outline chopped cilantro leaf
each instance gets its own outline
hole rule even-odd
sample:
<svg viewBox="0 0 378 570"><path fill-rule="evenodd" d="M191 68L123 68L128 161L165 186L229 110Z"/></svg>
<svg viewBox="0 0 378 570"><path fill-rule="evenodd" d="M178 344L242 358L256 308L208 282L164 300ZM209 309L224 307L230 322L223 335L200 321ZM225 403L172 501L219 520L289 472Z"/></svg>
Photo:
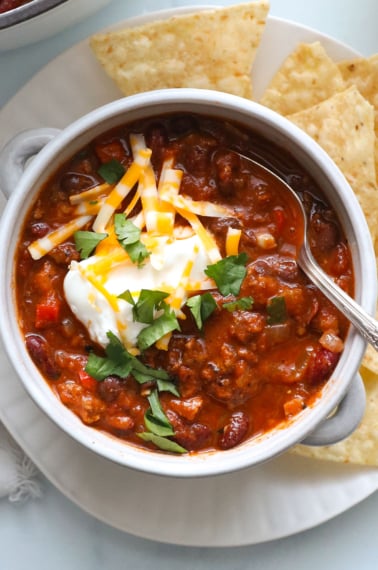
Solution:
<svg viewBox="0 0 378 570"><path fill-rule="evenodd" d="M238 295L243 281L247 273L246 264L248 259L246 253L243 252L238 255L230 256L224 258L214 264L210 265L206 268L205 273L214 280L221 294L225 296L229 294Z"/></svg>
<svg viewBox="0 0 378 570"><path fill-rule="evenodd" d="M169 309L168 305L165 305L164 313L153 321L150 325L145 328L139 333L137 341L138 347L142 351L153 345L158 340L166 334L175 330L181 330L175 313Z"/></svg>
<svg viewBox="0 0 378 570"><path fill-rule="evenodd" d="M91 231L76 231L74 234L74 238L76 249L80 252L81 259L85 259L89 257L98 244L109 235L105 233L98 233Z"/></svg>
<svg viewBox="0 0 378 570"><path fill-rule="evenodd" d="M122 177L125 172L125 168L119 161L115 159L111 159L111 160L103 164L99 167L98 172L105 182L112 184L116 184Z"/></svg>
<svg viewBox="0 0 378 570"><path fill-rule="evenodd" d="M141 230L132 222L126 218L124 214L115 214L114 221L115 231L118 241L128 254L132 262L141 265L146 258L150 255L146 247L140 240Z"/></svg>
<svg viewBox="0 0 378 570"><path fill-rule="evenodd" d="M190 297L186 303L190 310L196 323L197 327L201 330L204 322L213 312L217 308L217 304L214 298L211 294L207 292L201 295L197 295Z"/></svg>
<svg viewBox="0 0 378 570"><path fill-rule="evenodd" d="M268 318L267 319L268 324L276 324L284 322L287 318L287 313L285 299L283 296L272 297L268 302L267 307Z"/></svg>
<svg viewBox="0 0 378 570"><path fill-rule="evenodd" d="M151 432L143 432L137 434L140 438L147 442L151 442L155 444L158 448L164 451L175 453L187 453L187 450L175 442L165 437L159 436Z"/></svg>
<svg viewBox="0 0 378 570"><path fill-rule="evenodd" d="M165 292L157 290L142 289L137 302L135 302L129 290L118 296L133 305L133 319L138 322L147 324L151 324L154 319L154 311L159 310L163 308L162 302L169 294Z"/></svg>

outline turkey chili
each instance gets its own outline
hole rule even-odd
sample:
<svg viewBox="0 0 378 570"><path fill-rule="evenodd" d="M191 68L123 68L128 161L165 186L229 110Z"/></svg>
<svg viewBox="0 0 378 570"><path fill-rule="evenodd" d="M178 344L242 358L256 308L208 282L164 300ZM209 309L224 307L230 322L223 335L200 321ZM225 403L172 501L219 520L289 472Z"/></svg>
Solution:
<svg viewBox="0 0 378 570"><path fill-rule="evenodd" d="M328 274L348 293L353 294L353 275L350 252L334 212L324 200L319 189L292 156L244 128L212 118L186 114L174 114L128 124L100 135L61 167L40 192L27 217L19 244L16 268L16 286L19 320L31 358L60 400L85 423L136 445L163 452L179 453L228 449L291 419L317 399L340 358L348 323L300 271L295 259L303 228L297 211L274 181L230 149L238 150L272 168L296 189L303 202L309 219L309 238L315 257Z"/></svg>

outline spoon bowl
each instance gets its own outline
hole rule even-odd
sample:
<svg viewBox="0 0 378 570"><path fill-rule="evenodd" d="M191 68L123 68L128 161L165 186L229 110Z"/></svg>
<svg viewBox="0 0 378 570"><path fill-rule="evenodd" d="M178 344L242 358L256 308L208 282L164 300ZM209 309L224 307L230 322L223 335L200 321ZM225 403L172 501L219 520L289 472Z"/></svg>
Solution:
<svg viewBox="0 0 378 570"><path fill-rule="evenodd" d="M353 325L364 339L378 351L378 321L372 317L352 298L332 280L317 262L311 250L307 235L307 216L302 201L292 187L283 179L270 169L255 160L232 149L228 149L228 151L235 154L241 159L249 162L256 169L264 172L266 176L271 177L275 183L280 185L297 214L296 218L302 222L300 229L303 231L303 239L297 251L297 262L299 266L306 275L318 288L338 309Z"/></svg>

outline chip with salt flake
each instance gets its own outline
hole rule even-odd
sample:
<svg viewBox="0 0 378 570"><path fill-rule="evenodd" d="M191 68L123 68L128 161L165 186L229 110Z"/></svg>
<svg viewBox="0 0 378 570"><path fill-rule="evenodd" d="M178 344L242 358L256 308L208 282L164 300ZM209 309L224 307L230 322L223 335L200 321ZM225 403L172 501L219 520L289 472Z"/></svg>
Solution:
<svg viewBox="0 0 378 570"><path fill-rule="evenodd" d="M359 92L357 88L353 86L313 107L287 117L300 127L319 143L339 167L353 189L365 214L374 243L377 236L378 199L378 191L376 186L375 155L374 110L370 104Z"/></svg>
<svg viewBox="0 0 378 570"><path fill-rule="evenodd" d="M375 160L377 183L378 185L378 53L368 58L357 58L340 62L338 65L344 80L347 86L356 86L361 94L373 105L375 112L375 132L376 136L375 153Z"/></svg>
<svg viewBox="0 0 378 570"><path fill-rule="evenodd" d="M336 93L344 90L345 86L342 75L336 64L327 54L320 42L309 44L302 43L288 56L274 77L261 99L260 103L274 110L283 115L287 115L308 108L325 100Z"/></svg>
<svg viewBox="0 0 378 570"><path fill-rule="evenodd" d="M95 34L90 41L90 45L106 72L115 82L125 95L161 88L186 87L212 89L231 93L248 98L252 98L251 69L265 27L269 4L266 0L260 0L222 8L199 11L192 14L181 15L118 31Z"/></svg>
<svg viewBox="0 0 378 570"><path fill-rule="evenodd" d="M357 430L344 440L331 446L310 447L302 445L294 447L291 451L292 454L299 455L316 459L330 461L363 465L378 466L378 375L362 367L361 372L363 378L366 391L366 409L362 420Z"/></svg>

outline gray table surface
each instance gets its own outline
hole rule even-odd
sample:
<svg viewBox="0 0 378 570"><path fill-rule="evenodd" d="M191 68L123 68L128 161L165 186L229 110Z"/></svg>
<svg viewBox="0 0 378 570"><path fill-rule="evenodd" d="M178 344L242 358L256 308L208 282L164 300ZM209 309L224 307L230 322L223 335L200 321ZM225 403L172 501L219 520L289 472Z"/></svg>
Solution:
<svg viewBox="0 0 378 570"><path fill-rule="evenodd" d="M238 569L291 570L295 568L314 570L319 568L372 570L378 568L378 493L374 494L361 503L335 518L315 528L290 537L262 544L228 549L180 547L137 538L114 529L88 515L59 492L41 475L44 493L43 499L16 506L5 500L0 501L0 570L48 569L61 570L65 569L96 570L107 568L145 569L153 567L157 570L227 568ZM184 5L233 4L229 1L133 0L114 0L106 8L68 30L31 46L0 54L0 107L4 105L34 74L55 56L93 32L116 21L145 12ZM307 25L330 35L366 55L378 52L378 1L371 0L271 0L271 14Z"/></svg>

